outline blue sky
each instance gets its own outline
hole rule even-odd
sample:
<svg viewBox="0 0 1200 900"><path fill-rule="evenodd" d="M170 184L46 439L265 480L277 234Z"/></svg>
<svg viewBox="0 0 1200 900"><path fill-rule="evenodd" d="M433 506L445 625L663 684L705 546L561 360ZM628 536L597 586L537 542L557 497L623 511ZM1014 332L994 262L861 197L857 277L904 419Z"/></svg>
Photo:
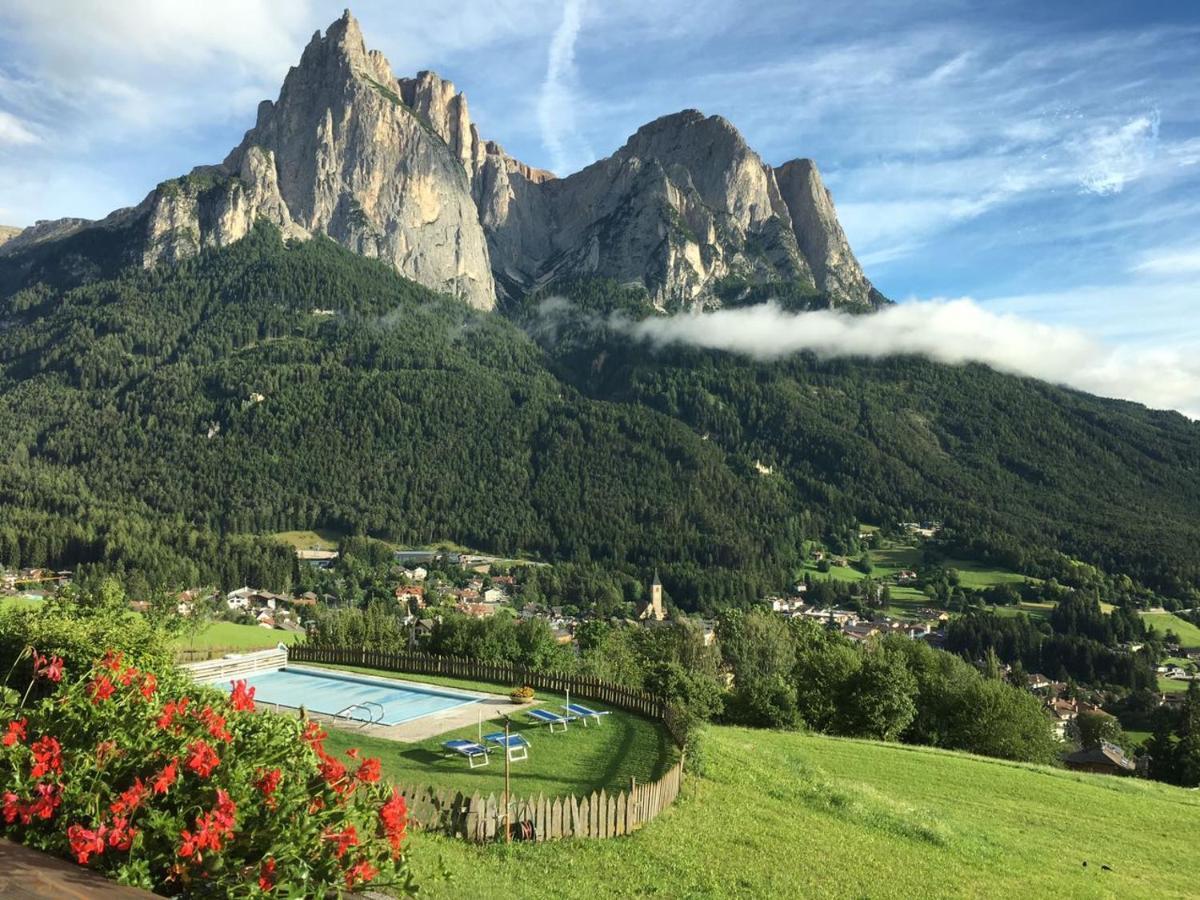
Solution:
<svg viewBox="0 0 1200 900"><path fill-rule="evenodd" d="M730 118L769 164L811 156L825 175L853 246L875 284L896 300L970 297L991 311L1081 330L1141 369L1165 366L1187 383L1157 404L1200 410L1200 316L1200 4L1193 2L879 2L845 3L608 0L389 2L367 0L353 6L370 46L383 50L400 76L430 67L464 89L481 132L527 162L566 173L614 150L644 121L689 106ZM64 0L41 4L0 0L0 224L71 215L94 217L140 200L155 182L222 158L252 122L258 100L272 96L312 32L337 18L345 2L234 0L196 2Z"/></svg>

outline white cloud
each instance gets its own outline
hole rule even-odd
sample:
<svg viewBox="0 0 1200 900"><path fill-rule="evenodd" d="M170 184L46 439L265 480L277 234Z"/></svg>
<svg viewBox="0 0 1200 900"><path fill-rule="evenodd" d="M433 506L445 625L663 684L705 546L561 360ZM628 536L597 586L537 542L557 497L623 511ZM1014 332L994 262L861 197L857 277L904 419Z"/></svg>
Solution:
<svg viewBox="0 0 1200 900"><path fill-rule="evenodd" d="M554 169L561 174L567 174L575 169L580 162L590 162L591 152L585 152L586 160L581 159L578 137L577 112L580 102L576 94L575 45L583 23L584 0L566 0L563 6L562 19L550 42L545 78L542 84L538 107L543 142L550 153Z"/></svg>
<svg viewBox="0 0 1200 900"><path fill-rule="evenodd" d="M948 364L981 363L1003 372L1028 376L1108 397L1129 399L1157 408L1171 408L1200 419L1200 357L1176 349L1112 347L1093 339L1080 329L1039 323L1010 314L996 314L970 299L905 302L871 315L852 315L831 311L788 313L773 304L703 313L689 313L618 324L635 337L661 344L682 343L770 360L808 350L824 358L851 357L881 358L887 356L913 354Z"/></svg>
<svg viewBox="0 0 1200 900"><path fill-rule="evenodd" d="M1127 183L1139 177L1146 171L1154 154L1159 134L1159 113L1155 111L1149 114L1138 116L1115 128L1099 127L1090 130L1075 146L1081 162L1080 184L1085 191L1102 195L1120 192Z"/></svg>
<svg viewBox="0 0 1200 900"><path fill-rule="evenodd" d="M1200 275L1200 245L1195 246L1157 251L1143 255L1142 259L1133 268L1134 272L1155 276ZM1196 291L1200 295L1200 287Z"/></svg>
<svg viewBox="0 0 1200 900"><path fill-rule="evenodd" d="M26 125L22 120L0 109L0 146L13 146L37 144L41 140Z"/></svg>

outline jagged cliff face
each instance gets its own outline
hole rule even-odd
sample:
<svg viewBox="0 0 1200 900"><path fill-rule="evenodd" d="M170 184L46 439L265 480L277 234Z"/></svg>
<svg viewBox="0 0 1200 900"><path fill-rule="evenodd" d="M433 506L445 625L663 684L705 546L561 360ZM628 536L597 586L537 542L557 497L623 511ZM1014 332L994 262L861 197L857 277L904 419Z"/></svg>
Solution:
<svg viewBox="0 0 1200 900"><path fill-rule="evenodd" d="M197 169L188 177L161 185L142 205L148 218L145 265L174 261L194 254L204 246L227 244L244 236L261 217L273 222L295 238L323 233L358 253L386 260L414 281L460 296L476 308L494 307L495 295L486 243L465 169L450 147L401 99L396 78L381 53L366 50L357 22L347 13L323 35L315 34L298 64L289 71L278 100L261 104L256 125L220 166Z"/></svg>
<svg viewBox="0 0 1200 900"><path fill-rule="evenodd" d="M178 261L244 237L261 218L273 222L292 238L325 234L356 252L388 261L409 278L486 310L563 277L599 276L644 286L659 307L715 303L761 284L811 285L835 305L864 311L886 302L864 276L839 225L833 203L811 160L794 160L776 169L765 164L727 120L688 109L642 126L615 154L565 178L525 165L479 135L463 95L431 71L397 80L381 53L367 50L357 23L348 12L322 35L316 34L286 78L278 100L261 103L255 125L221 165L196 168L190 175L160 184L136 209L118 211L98 225L77 220L41 223L0 247L0 255L89 227L122 227L143 237L128 255L148 267Z"/></svg>

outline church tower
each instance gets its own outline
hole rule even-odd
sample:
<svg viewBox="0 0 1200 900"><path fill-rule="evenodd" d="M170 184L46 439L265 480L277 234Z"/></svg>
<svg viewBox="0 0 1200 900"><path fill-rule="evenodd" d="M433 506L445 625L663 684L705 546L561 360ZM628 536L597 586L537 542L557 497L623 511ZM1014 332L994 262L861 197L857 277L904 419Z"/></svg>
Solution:
<svg viewBox="0 0 1200 900"><path fill-rule="evenodd" d="M662 585L656 568L650 589L650 600L651 608L650 615L657 621L663 621L665 617L662 601Z"/></svg>

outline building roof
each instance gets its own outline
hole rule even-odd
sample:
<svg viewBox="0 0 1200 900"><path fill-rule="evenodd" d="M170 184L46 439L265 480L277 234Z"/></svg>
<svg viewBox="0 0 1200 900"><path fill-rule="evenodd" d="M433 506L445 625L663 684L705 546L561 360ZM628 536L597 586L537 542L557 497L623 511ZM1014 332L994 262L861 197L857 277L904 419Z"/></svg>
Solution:
<svg viewBox="0 0 1200 900"><path fill-rule="evenodd" d="M1123 770L1131 771L1136 768L1135 763L1128 758L1119 746L1104 741L1092 747L1079 750L1064 757L1064 762L1068 764L1083 765L1110 765Z"/></svg>

